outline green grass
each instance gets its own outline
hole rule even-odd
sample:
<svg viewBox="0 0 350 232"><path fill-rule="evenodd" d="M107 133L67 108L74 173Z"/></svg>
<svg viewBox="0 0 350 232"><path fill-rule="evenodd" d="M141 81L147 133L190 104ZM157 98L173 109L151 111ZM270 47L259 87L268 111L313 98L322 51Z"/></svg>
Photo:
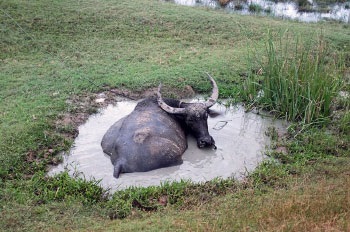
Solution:
<svg viewBox="0 0 350 232"><path fill-rule="evenodd" d="M321 124L328 120L331 114L331 106L339 93L345 85L343 72L346 69L342 53L333 49L321 36L317 39L313 39L309 41L301 42L299 36L291 36L285 32L277 35L269 34L266 40L266 61L261 60L261 56L256 57L257 61L252 61L252 63L257 63L260 68L258 72L252 74L246 81L242 94L245 99L250 102L274 113L279 117L285 118L290 121L300 121L305 124Z"/></svg>
<svg viewBox="0 0 350 232"><path fill-rule="evenodd" d="M348 208L349 126L348 99L337 99L335 104L338 114L327 114L334 111L312 114L312 121L327 116L329 123L320 128L314 128L308 124L293 124L289 129L289 137L282 141L275 141L276 146L286 146L288 153L271 153L277 162L267 161L240 183L230 180L217 180L200 185L183 182L148 188L133 188L110 195L98 186L98 180L92 181L71 178L65 173L52 178L44 176L49 164L56 163L59 152L68 150L72 143L71 135L77 126L57 124L67 112L76 115L95 112L95 108L87 103L94 94L109 88L121 88L136 91L143 91L157 86L159 82L178 93L188 84L198 93L206 93L210 88L204 73L209 72L217 80L221 97L242 101L242 88L248 76L258 67L247 50L248 45L256 50L255 57L262 59L257 64L266 64L269 57L282 55L281 59L263 68L264 74L279 68L284 54L275 49L281 37L269 37L269 33L275 34L287 30L292 35L304 35L297 41L295 36L289 38L294 44L293 49L310 41L318 41L321 31L324 41L333 49L322 56L331 66L334 59L333 53L344 53L344 80L348 79L350 34L347 25L335 23L305 24L268 18L235 15L209 9L179 6L154 0L130 1L41 1L29 1L16 0L0 2L0 129L1 133L0 148L0 230L10 231L75 230L198 230L304 230L348 230L350 218ZM318 78L335 77L336 69L330 69L322 63ZM349 91L348 81L344 83L343 91ZM280 77L289 73L276 70ZM251 93L256 93L260 85L254 87ZM271 53L264 54L266 48L270 48ZM297 65L293 58L289 65ZM275 99L269 104L274 105L279 100ZM307 56L302 51L296 55Z"/></svg>

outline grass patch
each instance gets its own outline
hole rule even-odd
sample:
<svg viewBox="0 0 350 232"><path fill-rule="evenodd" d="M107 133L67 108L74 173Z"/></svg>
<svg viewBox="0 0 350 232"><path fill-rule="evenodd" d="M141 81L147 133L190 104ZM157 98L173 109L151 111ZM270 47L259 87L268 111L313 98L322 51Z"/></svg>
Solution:
<svg viewBox="0 0 350 232"><path fill-rule="evenodd" d="M137 211L142 212L150 212L161 211L170 206L173 208L182 209L191 209L206 202L208 202L215 197L236 191L239 186L240 185L231 179L224 180L219 178L200 184L196 184L189 181L169 182L162 183L161 186L153 186L145 188L133 187L115 193L107 205L109 217L112 219L120 218L124 218L128 216L133 212Z"/></svg>
<svg viewBox="0 0 350 232"><path fill-rule="evenodd" d="M259 70L251 75L246 81L242 93L243 97L253 105L259 105L280 117L292 121L300 121L305 124L322 124L327 121L331 114L331 108L332 102L336 97L344 85L343 78L344 63L341 54L334 52L322 38L305 42L301 42L299 38L289 38L288 33L277 34L277 43L273 35L269 33L266 44L266 63L258 63Z"/></svg>
<svg viewBox="0 0 350 232"><path fill-rule="evenodd" d="M94 180L88 181L82 178L78 177L73 177L69 176L68 172L65 172L55 175L55 177L46 177L44 173L37 172L32 178L32 188L31 192L32 192L39 198L38 201L43 204L46 201L59 201L68 200L71 198L75 199L79 199L83 204L92 204L100 202L106 201L108 195L106 190L99 186L100 181Z"/></svg>

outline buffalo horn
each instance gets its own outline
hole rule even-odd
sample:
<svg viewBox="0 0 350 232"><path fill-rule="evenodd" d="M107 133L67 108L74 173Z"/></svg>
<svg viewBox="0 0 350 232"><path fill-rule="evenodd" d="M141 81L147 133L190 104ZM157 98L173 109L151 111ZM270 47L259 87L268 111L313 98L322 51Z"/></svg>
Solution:
<svg viewBox="0 0 350 232"><path fill-rule="evenodd" d="M217 85L215 81L209 74L210 73L205 73L209 76L208 77L211 82L213 88L212 90L212 94L204 104L207 108L209 108L215 104L218 98L218 96L219 94Z"/></svg>
<svg viewBox="0 0 350 232"><path fill-rule="evenodd" d="M184 114L186 113L186 109L184 108L175 108L170 106L163 101L161 94L161 89L162 85L160 84L158 88L157 97L158 95L158 105L165 111L171 114ZM218 98L218 96L219 94L217 85L214 79L207 73L206 73L208 76L213 88L212 90L212 94L205 103L202 104L207 108L209 108L215 104Z"/></svg>
<svg viewBox="0 0 350 232"><path fill-rule="evenodd" d="M158 105L165 111L171 114L185 114L186 109L184 108L175 108L170 106L163 101L160 91L161 91L162 84L160 84L158 88L157 97L158 95Z"/></svg>

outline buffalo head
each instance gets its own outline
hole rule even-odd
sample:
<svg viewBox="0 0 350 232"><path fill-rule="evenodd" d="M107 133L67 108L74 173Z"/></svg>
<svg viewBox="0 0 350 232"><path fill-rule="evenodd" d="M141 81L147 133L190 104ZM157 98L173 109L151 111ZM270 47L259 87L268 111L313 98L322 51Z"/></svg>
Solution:
<svg viewBox="0 0 350 232"><path fill-rule="evenodd" d="M211 113L209 108L213 106L217 101L219 92L216 83L212 77L208 74L207 74L211 83L213 88L211 97L209 97L207 101L202 103L186 103L180 102L178 107L173 107L164 102L160 93L161 89L161 84L159 85L157 94L158 98L158 105L165 111L170 114L175 115L180 118L186 127L197 140L197 146L200 148L212 146L216 149L214 139L210 135L208 131L208 126L207 121L208 117Z"/></svg>

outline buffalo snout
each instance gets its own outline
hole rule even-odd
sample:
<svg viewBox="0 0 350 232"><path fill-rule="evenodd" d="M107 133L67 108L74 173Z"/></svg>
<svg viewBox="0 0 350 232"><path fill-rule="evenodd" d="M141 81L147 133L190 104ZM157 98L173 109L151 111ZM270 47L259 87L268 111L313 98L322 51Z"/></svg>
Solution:
<svg viewBox="0 0 350 232"><path fill-rule="evenodd" d="M211 137L213 136L205 136L207 137L202 137L197 140L197 146L200 148L209 147L214 146L215 148L215 142L213 138Z"/></svg>

